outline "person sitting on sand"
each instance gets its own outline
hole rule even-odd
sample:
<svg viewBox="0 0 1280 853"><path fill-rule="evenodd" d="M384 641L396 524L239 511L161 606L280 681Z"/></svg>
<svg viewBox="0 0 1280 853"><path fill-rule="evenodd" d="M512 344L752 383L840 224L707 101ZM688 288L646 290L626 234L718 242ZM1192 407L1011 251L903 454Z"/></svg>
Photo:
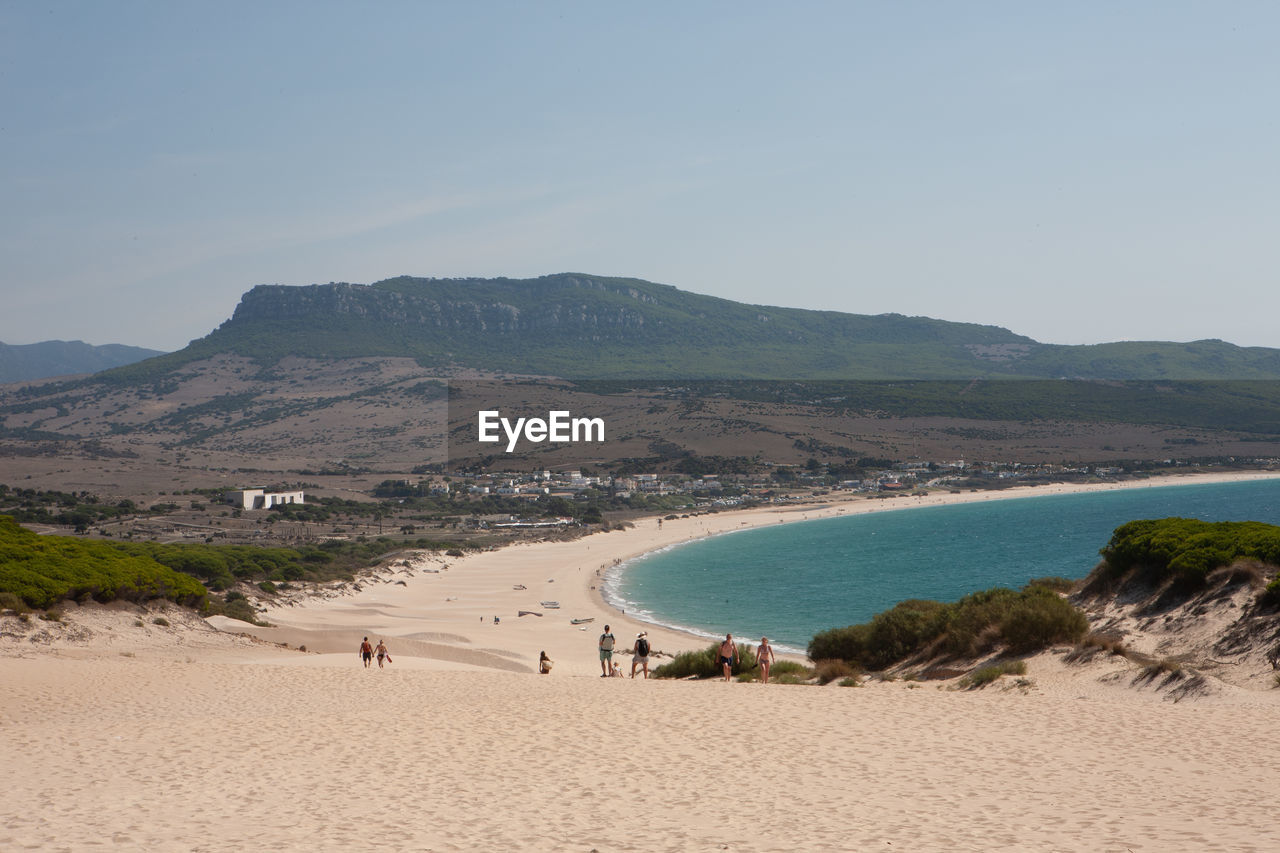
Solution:
<svg viewBox="0 0 1280 853"><path fill-rule="evenodd" d="M381 638L375 650L376 652L379 669L384 668L384 657L387 662L392 662L387 647Z"/></svg>
<svg viewBox="0 0 1280 853"><path fill-rule="evenodd" d="M768 641L767 637L762 637L759 647L757 649L757 661L761 670L762 682L767 684L769 676L770 669L775 659L774 651Z"/></svg>
<svg viewBox="0 0 1280 853"><path fill-rule="evenodd" d="M549 658L545 650L540 652L539 668L540 674L549 674L553 665L553 661Z"/></svg>
<svg viewBox="0 0 1280 853"><path fill-rule="evenodd" d="M723 669L724 679L727 682L731 680L732 667L737 662L737 651L731 633L727 633L724 641L720 644L719 651L719 659Z"/></svg>
<svg viewBox="0 0 1280 853"><path fill-rule="evenodd" d="M361 643L358 654L363 660L364 665L367 669L371 666L373 650L366 635Z"/></svg>
<svg viewBox="0 0 1280 853"><path fill-rule="evenodd" d="M633 656L630 677L634 679L636 672L637 665L643 666L643 676L646 680L649 676L649 664L650 644L647 638L647 632L638 632L633 649Z"/></svg>
<svg viewBox="0 0 1280 853"><path fill-rule="evenodd" d="M622 678L622 672L620 666L617 662L612 662L611 665L610 677Z"/></svg>
<svg viewBox="0 0 1280 853"><path fill-rule="evenodd" d="M598 642L599 656L602 669L602 677L608 677L610 674L610 665L612 661L612 655L615 642L615 637L610 631L610 626L606 624Z"/></svg>

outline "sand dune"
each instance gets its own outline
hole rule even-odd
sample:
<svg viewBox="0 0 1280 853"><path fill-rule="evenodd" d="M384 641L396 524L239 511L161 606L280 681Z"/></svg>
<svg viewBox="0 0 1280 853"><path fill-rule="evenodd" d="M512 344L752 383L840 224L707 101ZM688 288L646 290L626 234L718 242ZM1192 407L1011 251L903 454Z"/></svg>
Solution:
<svg viewBox="0 0 1280 853"><path fill-rule="evenodd" d="M665 542L740 525L745 518L727 513L563 543L506 549L451 562L448 571L366 586L357 594L274 611L256 637L217 631L168 607L169 628L127 607L68 607L65 624L0 623L0 750L7 783L0 789L0 850L364 850L789 851L1267 851L1280 849L1280 829L1270 818L1280 741L1280 693L1231 687L1176 703L1154 685L1134 686L1119 658L1068 667L1057 653L1033 658L1023 684L1008 678L982 691L959 691L949 684L883 681L856 688L599 679L594 637L608 620L625 647L641 626L607 609L592 589L597 567ZM363 635L386 638L395 661L383 669L361 667L355 652ZM703 645L705 640L649 627L658 648L671 651ZM755 513L748 523L769 523L855 507L834 505L787 514ZM562 607L541 617L515 617L517 610L553 597ZM532 673L542 648L558 661L550 677ZM573 616L595 616L585 632L568 623Z"/></svg>
<svg viewBox="0 0 1280 853"><path fill-rule="evenodd" d="M1 659L0 743L10 783L0 793L0 849L286 850L898 850L1260 851L1280 848L1280 830L1269 820L1280 717L1274 698L1172 705L1157 696L1060 677L1048 662L1032 689L956 692L900 682L856 688L641 681L402 668L302 667L277 652L278 665L133 658Z"/></svg>

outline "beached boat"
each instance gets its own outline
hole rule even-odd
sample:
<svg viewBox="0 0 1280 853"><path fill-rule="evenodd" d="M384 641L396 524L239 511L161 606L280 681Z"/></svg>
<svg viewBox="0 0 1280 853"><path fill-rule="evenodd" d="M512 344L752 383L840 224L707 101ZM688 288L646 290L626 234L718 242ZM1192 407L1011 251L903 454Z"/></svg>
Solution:
<svg viewBox="0 0 1280 853"><path fill-rule="evenodd" d="M541 601L540 605L548 609L559 609L560 605L558 601Z"/></svg>
<svg viewBox="0 0 1280 853"><path fill-rule="evenodd" d="M528 588L522 584L516 584L512 586L514 590L525 590Z"/></svg>
<svg viewBox="0 0 1280 853"><path fill-rule="evenodd" d="M571 624L575 625L579 625L593 622L595 617L588 617L586 618L577 618L571 619Z"/></svg>
<svg viewBox="0 0 1280 853"><path fill-rule="evenodd" d="M542 613L534 611L522 610L518 610L518 617L522 617L528 615L532 615L540 617L542 616Z"/></svg>

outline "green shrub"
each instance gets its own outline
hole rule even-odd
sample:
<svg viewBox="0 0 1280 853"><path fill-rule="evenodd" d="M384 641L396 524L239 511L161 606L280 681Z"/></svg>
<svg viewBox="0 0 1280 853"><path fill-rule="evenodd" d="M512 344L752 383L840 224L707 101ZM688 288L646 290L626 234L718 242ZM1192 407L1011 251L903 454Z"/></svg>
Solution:
<svg viewBox="0 0 1280 853"><path fill-rule="evenodd" d="M694 677L702 678L723 677L723 671L719 663L719 643L714 643L710 646L701 650L683 652L675 656L671 662L663 664L651 670L652 677L675 679ZM753 649L746 644L737 644L738 661L731 669L731 676L740 676L751 672L756 666L756 657Z"/></svg>
<svg viewBox="0 0 1280 853"><path fill-rule="evenodd" d="M701 678L709 677L717 673L717 663L718 647L714 645L708 649L682 652L678 654L669 662L660 665L651 670L652 676L656 678L680 679L695 676Z"/></svg>
<svg viewBox="0 0 1280 853"><path fill-rule="evenodd" d="M270 594L274 594L278 591L276 586L271 580L264 580L259 583L257 587L265 593Z"/></svg>
<svg viewBox="0 0 1280 853"><path fill-rule="evenodd" d="M1006 674L1023 675L1027 672L1026 661L1008 661L980 668L957 682L957 686L964 689L978 689L997 680Z"/></svg>
<svg viewBox="0 0 1280 853"><path fill-rule="evenodd" d="M1011 605L999 622L999 633L1008 651L1015 654L1030 653L1060 642L1076 642L1088 632L1088 620L1078 609L1049 589L1038 587L1030 590Z"/></svg>
<svg viewBox="0 0 1280 853"><path fill-rule="evenodd" d="M770 678L770 683L795 685L808 684L811 677L807 673L785 672L775 677L771 669Z"/></svg>
<svg viewBox="0 0 1280 853"><path fill-rule="evenodd" d="M1050 590L1056 593L1069 593L1076 587L1077 582L1066 578L1055 576L1031 579L1024 588L1029 589L1040 587Z"/></svg>
<svg viewBox="0 0 1280 853"><path fill-rule="evenodd" d="M170 627L170 621L163 617L155 617L152 621L155 625L163 627Z"/></svg>
<svg viewBox="0 0 1280 853"><path fill-rule="evenodd" d="M1208 574L1215 569L1227 566L1241 558L1251 558L1272 566L1280 565L1280 527L1255 521L1233 522L1212 522L1174 517L1162 519L1132 521L1118 527L1100 553L1104 560L1089 580L1114 580L1133 571L1141 571L1157 581L1168 579L1201 586Z"/></svg>
<svg viewBox="0 0 1280 853"><path fill-rule="evenodd" d="M222 615L252 624L266 627L266 622L259 620L257 613L244 595L234 591L225 593L224 599L220 602L216 599L211 597L207 602L203 611L210 615Z"/></svg>
<svg viewBox="0 0 1280 853"><path fill-rule="evenodd" d="M780 679L785 676L793 676L804 682L815 676L813 670L798 662L789 660L778 660L770 667L770 679Z"/></svg>
<svg viewBox="0 0 1280 853"><path fill-rule="evenodd" d="M1267 585L1261 598L1265 605L1274 607L1280 605L1280 574Z"/></svg>
<svg viewBox="0 0 1280 853"><path fill-rule="evenodd" d="M905 601L863 623L816 634L807 649L811 660L839 659L862 669L878 671L922 653L936 656L963 657L979 654L1001 645L1015 653L1033 652L1058 642L1076 642L1087 633L1088 621L1081 612L1042 582L1034 582L1019 591L997 588L975 593L950 604L917 600Z"/></svg>

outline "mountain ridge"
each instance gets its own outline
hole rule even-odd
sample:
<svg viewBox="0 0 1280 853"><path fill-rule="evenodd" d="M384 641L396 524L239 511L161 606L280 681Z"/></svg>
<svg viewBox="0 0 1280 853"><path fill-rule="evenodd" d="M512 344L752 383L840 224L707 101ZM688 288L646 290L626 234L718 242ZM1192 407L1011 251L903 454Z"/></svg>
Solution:
<svg viewBox="0 0 1280 853"><path fill-rule="evenodd" d="M80 341L49 340L25 345L0 344L0 383L17 382L97 372L134 363L164 354L162 351L120 344L93 345Z"/></svg>
<svg viewBox="0 0 1280 853"><path fill-rule="evenodd" d="M901 379L1041 378L1112 379L1280 379L1280 349L1243 348L1216 339L1190 342L1121 342L1079 346L1044 344L1001 327L892 314L870 315L746 304L638 279L564 273L529 279L396 277L369 284L258 285L244 294L230 319L183 350L163 358L147 369L168 369L219 353L235 353L266 363L288 356L333 359L409 355L425 367L464 366L500 372L559 376L576 379L624 378Z"/></svg>

